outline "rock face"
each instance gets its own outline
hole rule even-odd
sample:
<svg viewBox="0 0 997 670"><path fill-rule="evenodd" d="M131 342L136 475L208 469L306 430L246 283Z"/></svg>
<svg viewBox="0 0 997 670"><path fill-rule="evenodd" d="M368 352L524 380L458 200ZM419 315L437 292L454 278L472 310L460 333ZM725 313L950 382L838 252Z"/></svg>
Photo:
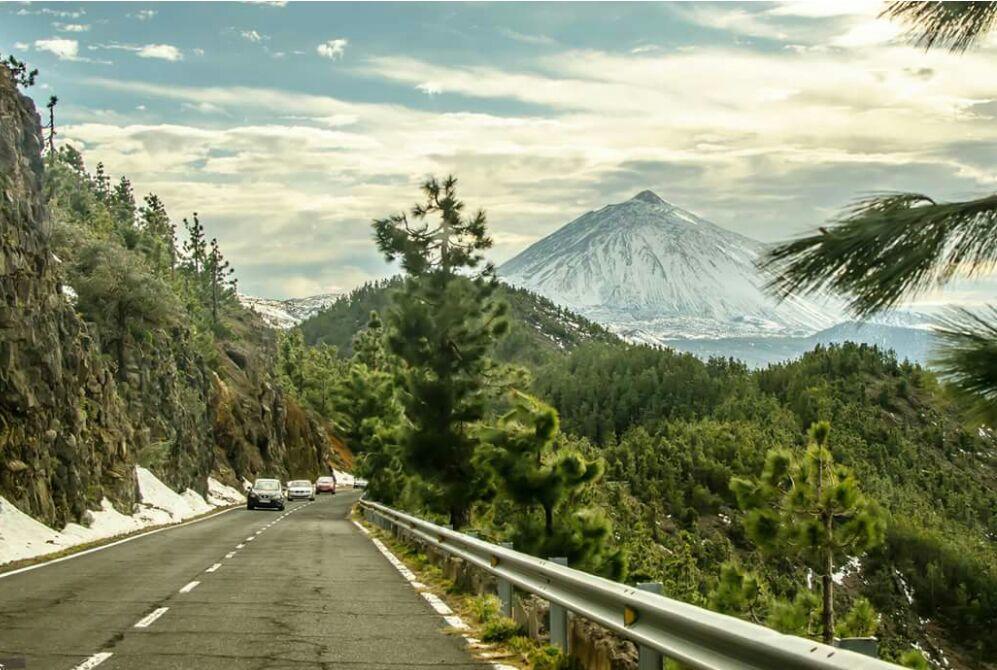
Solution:
<svg viewBox="0 0 997 670"><path fill-rule="evenodd" d="M275 476L314 476L333 467L344 468L350 456L326 425L284 395L271 372L276 353L274 334L249 312L240 315L232 325L238 336L216 344L216 351L206 356L183 325L150 333L151 343L127 358L124 381L117 381L102 352L96 327L81 320L60 282L60 262L50 250L44 197L39 118L32 101L18 92L6 69L0 67L0 324L0 493L22 510L55 527L80 518L106 496L123 512L129 512L138 494L134 464L143 464L178 491L190 487L204 494L209 473L232 485L263 472Z"/></svg>
<svg viewBox="0 0 997 670"><path fill-rule="evenodd" d="M32 102L18 93L5 67L0 72L0 298L0 492L22 509L54 525L81 517L88 503L106 496L128 506L138 492L131 467L132 432L110 371L102 361L97 340L59 292L57 260L49 250L42 187L41 139L38 115Z"/></svg>

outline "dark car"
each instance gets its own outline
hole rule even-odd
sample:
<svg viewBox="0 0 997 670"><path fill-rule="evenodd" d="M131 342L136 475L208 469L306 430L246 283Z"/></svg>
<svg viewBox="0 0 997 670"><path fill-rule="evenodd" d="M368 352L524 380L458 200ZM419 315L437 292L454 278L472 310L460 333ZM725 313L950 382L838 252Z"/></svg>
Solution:
<svg viewBox="0 0 997 670"><path fill-rule="evenodd" d="M323 493L336 494L336 479L332 476L324 476L318 478L315 483L315 493L319 494Z"/></svg>
<svg viewBox="0 0 997 670"><path fill-rule="evenodd" d="M252 510L258 508L270 508L280 510L285 510L285 498L283 488L279 479L257 479L248 492L247 499L247 509Z"/></svg>

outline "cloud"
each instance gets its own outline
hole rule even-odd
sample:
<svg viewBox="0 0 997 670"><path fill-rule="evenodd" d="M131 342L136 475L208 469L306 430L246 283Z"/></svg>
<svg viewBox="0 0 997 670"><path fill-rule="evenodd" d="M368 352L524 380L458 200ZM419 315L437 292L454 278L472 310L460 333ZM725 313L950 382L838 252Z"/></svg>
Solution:
<svg viewBox="0 0 997 670"><path fill-rule="evenodd" d="M793 36L792 48L698 45L694 51L629 42L620 50L552 48L518 65L461 65L400 55L359 60L351 71L381 84L396 84L431 95L448 93L433 103L363 102L275 87L199 86L91 78L84 85L113 93L113 99L213 114L239 110L227 117L184 114L182 124L149 124L93 116L66 129L63 136L84 148L88 162L103 161L114 174L129 174L139 191L157 191L174 212L201 211L239 270L240 284L251 294L308 293L329 285L348 286L389 273L370 242L369 220L409 206L424 175L456 173L468 206L486 208L497 241L490 258L500 262L573 217L651 187L670 200L738 232L769 242L819 226L860 193L877 190L916 190L948 200L992 191L996 180L989 157L997 141L993 54L982 51L956 56L875 39L834 46L830 41L874 20L870 14L840 13L823 20L804 15L806 8L767 3L755 18Z"/></svg>
<svg viewBox="0 0 997 670"><path fill-rule="evenodd" d="M183 55L182 51L173 45L165 44L152 44L140 45L116 43L111 43L107 44L96 44L89 47L91 49L121 50L136 53L140 58L167 60L173 62L179 61L183 59Z"/></svg>
<svg viewBox="0 0 997 670"><path fill-rule="evenodd" d="M759 13L753 10L736 9L730 6L694 5L679 5L676 9L681 17L688 21L704 27L752 37L780 40L785 40L788 36L785 30L764 19Z"/></svg>
<svg viewBox="0 0 997 670"><path fill-rule="evenodd" d="M523 33L507 28L500 28L498 32L502 35L512 40L522 43L537 45L553 45L558 44L556 40L546 35L538 34L529 34Z"/></svg>
<svg viewBox="0 0 997 670"><path fill-rule="evenodd" d="M145 9L128 14L127 15L128 17L136 19L140 21L148 21L154 18L158 14L157 10Z"/></svg>
<svg viewBox="0 0 997 670"><path fill-rule="evenodd" d="M438 95L443 92L443 88L439 83L428 81L416 85L416 88L430 96Z"/></svg>
<svg viewBox="0 0 997 670"><path fill-rule="evenodd" d="M85 15L86 11L82 9L75 11L56 10L44 7L37 9L20 8L15 14L22 16L33 15L44 15L61 18L78 19Z"/></svg>
<svg viewBox="0 0 997 670"><path fill-rule="evenodd" d="M15 49L19 50L20 51L25 51L30 49L30 44L22 42L18 42L14 44Z"/></svg>
<svg viewBox="0 0 997 670"><path fill-rule="evenodd" d="M341 38L336 38L328 41L318 46L316 50L319 55L332 60L342 59L349 40Z"/></svg>
<svg viewBox="0 0 997 670"><path fill-rule="evenodd" d="M138 57L177 61L182 60L183 56L181 51L174 46L166 44L150 44L141 47L137 51Z"/></svg>
<svg viewBox="0 0 997 670"><path fill-rule="evenodd" d="M208 114L228 114L223 108L208 102L190 103L181 103L181 107L186 110L195 111Z"/></svg>
<svg viewBox="0 0 997 670"><path fill-rule="evenodd" d="M57 56L61 60L79 60L78 54L79 48L79 44L77 40L61 38L50 38L48 39L41 39L34 42L35 49L49 52Z"/></svg>
<svg viewBox="0 0 997 670"><path fill-rule="evenodd" d="M269 37L254 30L241 30L240 33L241 37L250 42L257 43L265 40L269 40Z"/></svg>
<svg viewBox="0 0 997 670"><path fill-rule="evenodd" d="M52 25L58 30L64 32L86 32L90 30L90 24L70 24L57 22Z"/></svg>

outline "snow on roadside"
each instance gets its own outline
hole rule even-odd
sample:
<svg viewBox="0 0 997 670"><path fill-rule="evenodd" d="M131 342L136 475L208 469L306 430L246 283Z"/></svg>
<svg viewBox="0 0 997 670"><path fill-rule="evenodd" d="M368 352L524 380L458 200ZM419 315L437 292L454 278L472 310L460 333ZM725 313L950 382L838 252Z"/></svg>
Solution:
<svg viewBox="0 0 997 670"><path fill-rule="evenodd" d="M212 477L208 477L208 504L215 506L225 506L233 504L241 504L246 502L245 496L239 491L218 481Z"/></svg>
<svg viewBox="0 0 997 670"><path fill-rule="evenodd" d="M116 510L108 499L103 499L99 510L86 512L86 524L69 523L62 531L53 530L18 509L0 495L0 565L13 561L44 555L71 547L137 531L152 526L179 522L209 512L215 508L243 502L244 498L238 491L211 478L208 481L208 500L189 488L181 494L174 492L147 469L136 466L141 502L136 505L133 515L126 515Z"/></svg>

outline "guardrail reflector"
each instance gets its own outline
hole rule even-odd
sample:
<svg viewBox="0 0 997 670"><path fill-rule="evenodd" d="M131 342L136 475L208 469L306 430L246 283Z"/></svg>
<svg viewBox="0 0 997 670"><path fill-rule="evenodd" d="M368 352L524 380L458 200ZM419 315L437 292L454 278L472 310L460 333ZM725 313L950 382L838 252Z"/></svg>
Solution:
<svg viewBox="0 0 997 670"><path fill-rule="evenodd" d="M638 612L634 609L628 606L625 606L624 613L624 625L629 626L635 623L639 617Z"/></svg>

